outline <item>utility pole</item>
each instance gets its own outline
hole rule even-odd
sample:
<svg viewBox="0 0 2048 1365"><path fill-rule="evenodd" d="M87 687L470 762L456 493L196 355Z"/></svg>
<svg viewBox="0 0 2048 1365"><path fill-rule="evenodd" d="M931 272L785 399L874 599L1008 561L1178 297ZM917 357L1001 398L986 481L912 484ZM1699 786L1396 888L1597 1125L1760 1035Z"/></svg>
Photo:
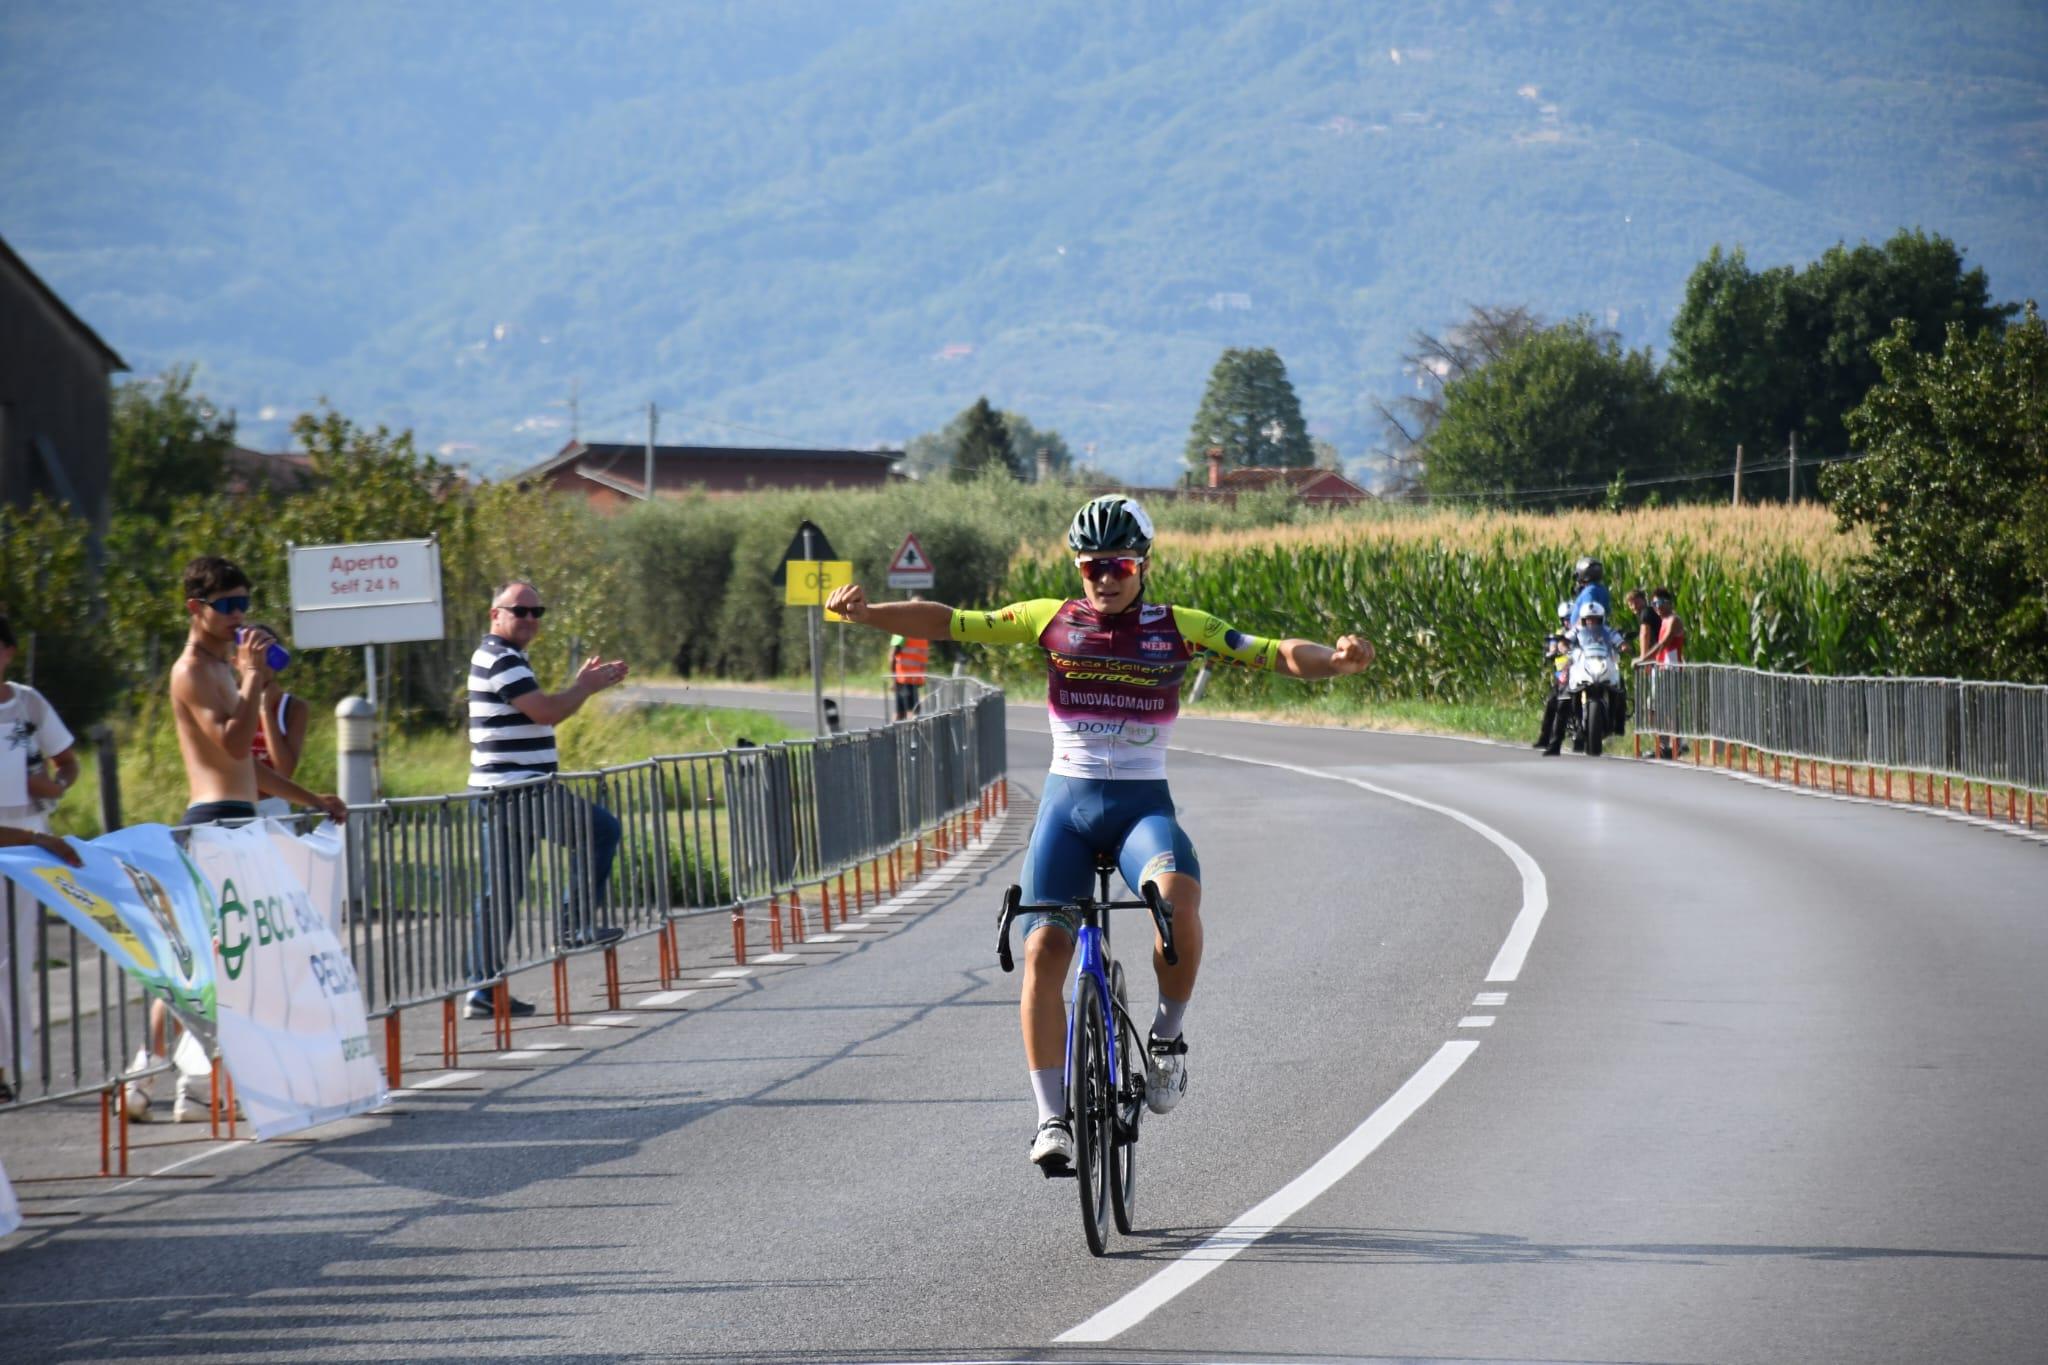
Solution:
<svg viewBox="0 0 2048 1365"><path fill-rule="evenodd" d="M580 441L580 379L572 378L571 391L568 401L568 406L571 418L571 442Z"/></svg>
<svg viewBox="0 0 2048 1365"><path fill-rule="evenodd" d="M1787 473L1788 485L1787 504L1791 505L1796 501L1797 479L1797 433L1795 429L1790 434L1788 440Z"/></svg>
<svg viewBox="0 0 2048 1365"><path fill-rule="evenodd" d="M655 497L655 442L658 417L655 403L651 400L648 405L648 424L645 451L645 471L643 487L643 498L650 501Z"/></svg>
<svg viewBox="0 0 2048 1365"><path fill-rule="evenodd" d="M1743 446L1739 443L1736 447L1734 472L1732 506L1739 507L1741 503L1740 493L1743 461Z"/></svg>

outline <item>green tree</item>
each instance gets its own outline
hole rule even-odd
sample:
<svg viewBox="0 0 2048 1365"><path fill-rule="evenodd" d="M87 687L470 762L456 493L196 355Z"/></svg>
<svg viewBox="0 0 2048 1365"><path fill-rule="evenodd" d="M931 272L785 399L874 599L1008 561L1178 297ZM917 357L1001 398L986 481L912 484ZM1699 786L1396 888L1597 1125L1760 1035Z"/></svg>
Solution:
<svg viewBox="0 0 2048 1365"><path fill-rule="evenodd" d="M964 414L965 426L951 466L952 477L958 480L971 480L991 471L1022 478L1017 453L1011 445L1008 430L984 394Z"/></svg>
<svg viewBox="0 0 2048 1365"><path fill-rule="evenodd" d="M1018 478L1028 481L1035 479L1037 451L1046 450L1055 475L1064 476L1074 468L1071 450L1063 436L1055 430L1037 428L1025 415L1004 409L997 413L1008 440L1007 465ZM977 407L970 404L938 431L924 433L911 439L905 450L905 464L914 477L925 478L953 470Z"/></svg>
<svg viewBox="0 0 2048 1365"><path fill-rule="evenodd" d="M1314 454L1298 398L1275 349L1226 349L1213 368L1185 447L1185 460L1198 479L1205 475L1208 449L1221 447L1227 467L1308 467L1314 464Z"/></svg>
<svg viewBox="0 0 2048 1365"><path fill-rule="evenodd" d="M1431 494L1477 496L1502 504L1537 499L1547 505L1601 505L1622 470L1635 481L1698 471L1699 457L1686 432L1683 405L1668 389L1648 350L1624 351L1614 337L1580 317L1528 336L1482 367L1445 385L1443 413L1426 445L1426 483Z"/></svg>
<svg viewBox="0 0 2048 1365"><path fill-rule="evenodd" d="M1384 490L1398 497L1420 492L1427 444L1443 415L1445 386L1475 373L1545 327L1541 317L1522 305L1494 306L1474 305L1465 319L1438 335L1417 330L1410 338L1410 348L1402 357L1402 371L1414 390L1389 400L1373 400L1382 427L1378 454L1387 461L1392 475Z"/></svg>
<svg viewBox="0 0 2048 1365"><path fill-rule="evenodd" d="M1669 375L1672 388L1689 402L1697 431L1716 453L1731 458L1737 444L1761 466L1768 451L1783 450L1789 432L1801 427L1807 367L1794 336L1792 320L1795 272L1786 265L1755 273L1740 248L1724 254L1718 244L1688 278L1684 300L1673 324Z"/></svg>
<svg viewBox="0 0 2048 1365"><path fill-rule="evenodd" d="M1816 454L1843 453L1851 447L1844 419L1881 377L1872 349L1903 319L1915 350L1933 352L1952 322L1970 328L2001 327L2017 308L1992 304L1982 268L1964 269L1963 253L1947 238L1915 229L1899 232L1881 246L1837 244L1801 271L1782 266L1754 273L1739 249L1725 254L1717 246L1694 271L1672 330L1671 383L1693 405L1701 436L1725 459L1739 442L1756 459L1781 450L1795 433L1802 449Z"/></svg>
<svg viewBox="0 0 2048 1365"><path fill-rule="evenodd" d="M2048 331L2031 305L2020 322L1999 333L1951 322L1939 355L1921 350L1913 326L1902 318L1873 351L1881 379L1848 417L1848 433L1865 458L1825 470L1821 484L1843 525L1867 527L1873 542L1854 570L1857 599L1891 637L1890 660L1896 672L2048 683Z"/></svg>
<svg viewBox="0 0 2048 1365"><path fill-rule="evenodd" d="M20 649L11 677L46 692L71 729L80 734L112 708L121 693L121 678L106 629L91 618L97 587L88 551L90 528L69 506L38 496L26 507L0 505L0 611L8 616Z"/></svg>
<svg viewBox="0 0 2048 1365"><path fill-rule="evenodd" d="M115 387L110 422L111 510L114 515L129 513L155 518L166 517L178 497L216 492L223 478L226 454L234 445L235 425L231 416L220 413L204 396L193 392L194 369L190 365L169 367L158 379L128 381Z"/></svg>

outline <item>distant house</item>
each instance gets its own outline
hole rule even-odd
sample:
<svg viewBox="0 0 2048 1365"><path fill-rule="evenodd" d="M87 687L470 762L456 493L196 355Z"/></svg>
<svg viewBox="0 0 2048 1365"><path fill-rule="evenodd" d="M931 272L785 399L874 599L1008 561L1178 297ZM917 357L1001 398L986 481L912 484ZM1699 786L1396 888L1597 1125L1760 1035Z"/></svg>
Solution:
<svg viewBox="0 0 2048 1365"><path fill-rule="evenodd" d="M129 366L47 286L7 244L0 239L0 502L23 507L39 493L71 505L98 533L107 528L111 464L110 441L111 375Z"/></svg>
<svg viewBox="0 0 2048 1365"><path fill-rule="evenodd" d="M894 468L903 453L888 450L743 448L656 445L653 449L653 480L655 496L678 496L694 489L717 495L736 495L769 489L882 487L901 477ZM581 496L599 510L612 510L646 499L647 448L643 445L572 441L552 458L511 477L519 485L543 485L558 493Z"/></svg>
<svg viewBox="0 0 2048 1365"><path fill-rule="evenodd" d="M1212 449L1209 454L1207 491L1212 496L1234 497L1239 494L1276 487L1288 487L1301 502L1318 505L1345 505L1376 500L1372 493L1335 470L1311 467L1254 467L1224 468L1220 450Z"/></svg>
<svg viewBox="0 0 2048 1365"><path fill-rule="evenodd" d="M231 495L243 495L260 492L295 493L311 487L316 480L310 456L291 452L277 453L263 452L237 446L227 452L224 460L226 477L223 491Z"/></svg>

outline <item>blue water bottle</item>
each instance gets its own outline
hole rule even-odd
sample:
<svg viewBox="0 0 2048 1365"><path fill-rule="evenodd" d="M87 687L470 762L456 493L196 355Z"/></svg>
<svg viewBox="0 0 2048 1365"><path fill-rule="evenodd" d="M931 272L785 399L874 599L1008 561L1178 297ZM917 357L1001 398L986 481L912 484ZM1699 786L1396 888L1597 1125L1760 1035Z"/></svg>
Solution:
<svg viewBox="0 0 2048 1365"><path fill-rule="evenodd" d="M273 638L266 651L266 663L272 672L282 672L287 668L291 660L291 653ZM240 643L244 633L244 628L236 628L236 642Z"/></svg>

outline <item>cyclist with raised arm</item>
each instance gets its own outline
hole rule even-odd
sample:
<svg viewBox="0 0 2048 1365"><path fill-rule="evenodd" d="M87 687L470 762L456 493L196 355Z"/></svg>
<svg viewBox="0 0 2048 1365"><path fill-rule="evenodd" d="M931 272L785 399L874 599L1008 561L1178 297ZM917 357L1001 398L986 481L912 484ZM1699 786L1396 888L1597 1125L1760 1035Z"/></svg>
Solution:
<svg viewBox="0 0 2048 1365"><path fill-rule="evenodd" d="M1191 843L1178 824L1165 776L1165 753L1189 661L1201 653L1291 677L1317 679L1358 673L1372 662L1373 646L1348 634L1331 647L1300 639L1273 640L1242 634L1202 611L1144 602L1144 589L1155 528L1135 499L1108 494L1088 502L1074 517L1066 538L1083 581L1081 598L1028 600L983 613L927 602L870 604L858 583L835 590L826 605L854 622L898 634L990 644L1036 644L1046 651L1053 760L1026 857L1022 883L1024 904L1065 903L1091 895L1094 854L1115 854L1123 878L1134 890L1150 879L1172 905L1178 963L1168 967L1155 940L1153 962L1160 992L1147 1055L1147 1106L1162 1115L1176 1105L1188 1086L1183 1024L1202 954L1200 869ZM1070 1165L1076 1148L1064 1111L1065 1021L1062 994L1079 927L1072 914L1040 911L1019 915L1016 924L1025 944L1020 1023L1038 1116L1030 1160L1048 1170Z"/></svg>

